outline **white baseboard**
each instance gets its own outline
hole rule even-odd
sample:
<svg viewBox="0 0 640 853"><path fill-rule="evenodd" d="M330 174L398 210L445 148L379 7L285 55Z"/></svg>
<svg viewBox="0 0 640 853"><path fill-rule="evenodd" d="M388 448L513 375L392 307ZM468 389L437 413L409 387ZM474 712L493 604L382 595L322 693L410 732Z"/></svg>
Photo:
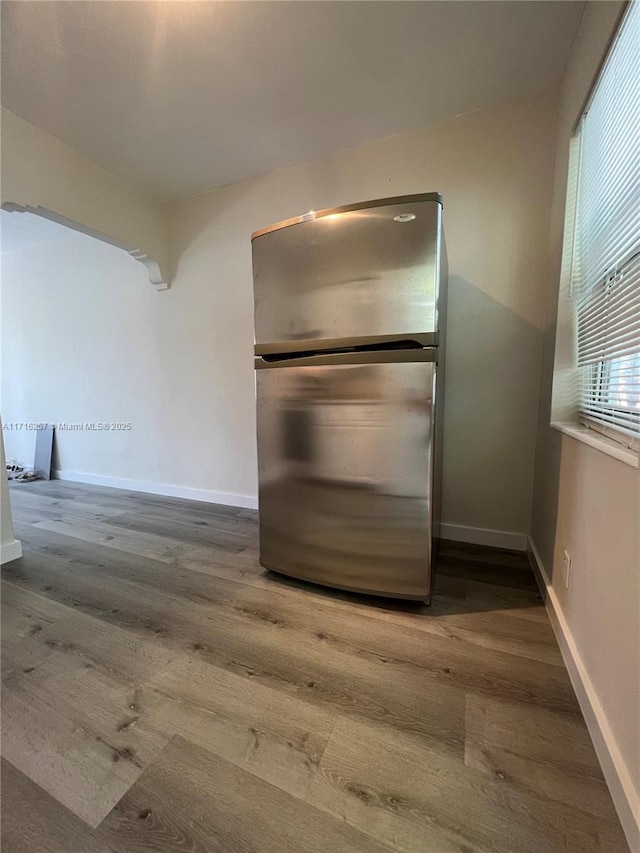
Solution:
<svg viewBox="0 0 640 853"><path fill-rule="evenodd" d="M12 541L0 544L0 564L2 565L19 558L22 556L22 545L20 541L14 538Z"/></svg>
<svg viewBox="0 0 640 853"><path fill-rule="evenodd" d="M52 477L56 479L123 489L127 490L217 504L253 509L257 509L258 504L257 497L236 494L148 481L139 480L66 470L53 470Z"/></svg>
<svg viewBox="0 0 640 853"><path fill-rule="evenodd" d="M144 481L68 470L54 470L51 477L58 479L167 496L252 509L258 509L258 497L235 494L148 481ZM441 537L449 540L489 546L512 550L526 551L528 538L525 534L443 523L439 527Z"/></svg>
<svg viewBox="0 0 640 853"><path fill-rule="evenodd" d="M257 509L259 501L256 497L174 485L67 470L55 470L51 472L53 478L161 495L252 509ZM442 523L439 526L440 536L445 539L512 550L527 551L528 534Z"/></svg>
<svg viewBox="0 0 640 853"><path fill-rule="evenodd" d="M480 528L444 523L440 523L439 528L439 534L441 538L454 541L500 548L510 550L527 551L528 534Z"/></svg>
<svg viewBox="0 0 640 853"><path fill-rule="evenodd" d="M579 652L560 605L533 540L528 537L528 550L532 567L545 602L547 611L566 666L611 795L632 853L640 853L640 793L636 788L615 740L604 711Z"/></svg>

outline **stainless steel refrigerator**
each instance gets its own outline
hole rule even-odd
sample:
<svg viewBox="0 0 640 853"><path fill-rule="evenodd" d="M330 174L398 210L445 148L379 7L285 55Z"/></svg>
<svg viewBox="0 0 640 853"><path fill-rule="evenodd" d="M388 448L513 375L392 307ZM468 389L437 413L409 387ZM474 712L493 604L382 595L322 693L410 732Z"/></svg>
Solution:
<svg viewBox="0 0 640 853"><path fill-rule="evenodd" d="M255 350L259 479L260 562L271 570L317 583L370 594L430 601L435 550L435 532L439 519L447 266L442 229L442 198L432 193L376 200L308 214L270 226L252 235L255 314Z"/></svg>

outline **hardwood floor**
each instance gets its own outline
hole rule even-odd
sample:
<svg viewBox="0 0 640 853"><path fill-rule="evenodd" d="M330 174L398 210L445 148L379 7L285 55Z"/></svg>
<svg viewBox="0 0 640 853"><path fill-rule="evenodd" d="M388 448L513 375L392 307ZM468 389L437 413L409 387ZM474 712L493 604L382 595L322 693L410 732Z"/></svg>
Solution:
<svg viewBox="0 0 640 853"><path fill-rule="evenodd" d="M186 851L233 853L389 853L627 853L628 849L525 555L444 543L432 608L367 598L320 589L266 572L258 564L255 512L59 481L15 485L11 491L16 533L23 543L24 557L2 568L2 850L8 853L120 853Z"/></svg>

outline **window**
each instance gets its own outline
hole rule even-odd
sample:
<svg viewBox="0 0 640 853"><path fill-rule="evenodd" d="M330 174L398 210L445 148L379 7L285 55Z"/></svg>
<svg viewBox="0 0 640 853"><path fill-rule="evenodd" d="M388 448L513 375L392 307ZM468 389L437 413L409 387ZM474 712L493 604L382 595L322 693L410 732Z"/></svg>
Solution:
<svg viewBox="0 0 640 853"><path fill-rule="evenodd" d="M565 286L574 308L575 347L574 356L579 376L579 410L584 423L637 450L640 446L640 3L630 3L578 127L574 139L568 199L563 271Z"/></svg>

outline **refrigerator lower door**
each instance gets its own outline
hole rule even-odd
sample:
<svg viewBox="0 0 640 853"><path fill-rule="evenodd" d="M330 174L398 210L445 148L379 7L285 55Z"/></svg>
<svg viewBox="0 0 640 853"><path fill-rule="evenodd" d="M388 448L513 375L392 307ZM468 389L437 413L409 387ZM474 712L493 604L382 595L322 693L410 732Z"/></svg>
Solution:
<svg viewBox="0 0 640 853"><path fill-rule="evenodd" d="M434 349L398 352L341 354L267 363L257 360L257 376L260 532L260 561L265 567L299 578L344 589L386 596L427 600L431 590L433 409L436 374Z"/></svg>

